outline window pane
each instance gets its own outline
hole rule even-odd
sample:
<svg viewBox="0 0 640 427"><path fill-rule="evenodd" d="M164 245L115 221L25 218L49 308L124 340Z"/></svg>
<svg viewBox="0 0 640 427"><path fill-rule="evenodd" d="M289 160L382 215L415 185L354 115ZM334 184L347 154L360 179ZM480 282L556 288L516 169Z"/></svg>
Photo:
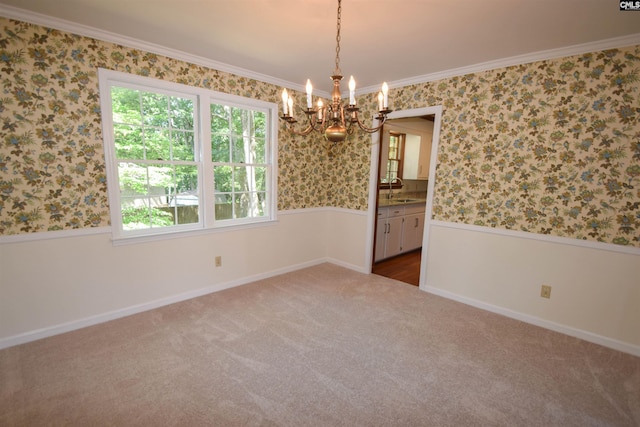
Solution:
<svg viewBox="0 0 640 427"><path fill-rule="evenodd" d="M266 209L266 193L262 192L243 192L234 194L234 218L254 218L264 216Z"/></svg>
<svg viewBox="0 0 640 427"><path fill-rule="evenodd" d="M121 197L124 197L138 195L148 195L149 191L148 172L147 165L134 163L118 163L118 174L120 187Z"/></svg>
<svg viewBox="0 0 640 427"><path fill-rule="evenodd" d="M212 134L212 141L211 145L212 151L212 162L230 162L230 144L228 135L220 135Z"/></svg>
<svg viewBox="0 0 640 427"><path fill-rule="evenodd" d="M212 136L212 152L213 161L219 163L228 163L227 167L214 166L216 198L216 219L238 219L264 216L268 175L268 167L262 165L266 163L266 114L248 109L232 107L223 108L218 105L212 105L212 129L218 133ZM225 193L224 204L219 193ZM233 205L232 211L228 209L227 202ZM225 210L221 207L225 204Z"/></svg>
<svg viewBox="0 0 640 427"><path fill-rule="evenodd" d="M142 229L151 227L151 213L149 207L148 199L138 198L122 198L121 201L122 222L124 230Z"/></svg>
<svg viewBox="0 0 640 427"><path fill-rule="evenodd" d="M159 164L148 165L149 187L150 193L155 195L160 194L168 194L170 188L174 187L174 169L173 165L167 164Z"/></svg>
<svg viewBox="0 0 640 427"><path fill-rule="evenodd" d="M266 163L265 139L263 137L259 138L256 138L254 142L253 155L254 156L253 163L259 163L263 164Z"/></svg>
<svg viewBox="0 0 640 427"><path fill-rule="evenodd" d="M179 205L174 208L173 215L175 219L175 224L190 224L199 222L199 207L196 205Z"/></svg>
<svg viewBox="0 0 640 427"><path fill-rule="evenodd" d="M234 218L244 218L252 216L250 206L250 198L248 193L235 193L234 196Z"/></svg>
<svg viewBox="0 0 640 427"><path fill-rule="evenodd" d="M171 190L176 187L174 176L174 166L166 164L119 163L118 170L121 194L124 196L139 195L144 195L152 197L159 197L174 193Z"/></svg>
<svg viewBox="0 0 640 427"><path fill-rule="evenodd" d="M233 217L232 198L230 194L215 194L215 219L220 220L232 219Z"/></svg>
<svg viewBox="0 0 640 427"><path fill-rule="evenodd" d="M230 108L222 105L216 104L211 104L211 129L212 133L217 133L222 132L229 133Z"/></svg>
<svg viewBox="0 0 640 427"><path fill-rule="evenodd" d="M116 157L119 159L140 159L144 158L144 149L142 141L142 134L140 126L134 126L123 124L114 124L114 134L116 153Z"/></svg>
<svg viewBox="0 0 640 427"><path fill-rule="evenodd" d="M267 211L267 194L264 192L258 192L257 195L258 204L257 209L257 215L255 216L265 216Z"/></svg>
<svg viewBox="0 0 640 427"><path fill-rule="evenodd" d="M119 123L137 125L141 125L142 123L141 107L140 102L140 91L126 88L116 87L111 87L111 94L113 118L113 123Z"/></svg>
<svg viewBox="0 0 640 427"><path fill-rule="evenodd" d="M250 189L248 179L251 175L248 173L248 167L237 166L233 168L233 187L235 191L245 191Z"/></svg>
<svg viewBox="0 0 640 427"><path fill-rule="evenodd" d="M229 166L215 166L214 169L214 188L216 193L223 192L231 192L233 188L232 187L233 179L232 172L232 168Z"/></svg>
<svg viewBox="0 0 640 427"><path fill-rule="evenodd" d="M253 170L254 172L255 186L252 188L256 191L266 191L266 174L267 172L266 167L254 167Z"/></svg>
<svg viewBox="0 0 640 427"><path fill-rule="evenodd" d="M389 151L388 157L391 159L397 159L398 157L399 138L397 136L391 135L390 134Z"/></svg>
<svg viewBox="0 0 640 427"><path fill-rule="evenodd" d="M255 137L263 139L266 137L266 114L263 112L253 112L255 125L254 126L255 133Z"/></svg>
<svg viewBox="0 0 640 427"><path fill-rule="evenodd" d="M233 157L232 162L237 163L248 163L251 161L247 157L245 153L245 149L249 150L250 141L247 139L240 136L232 136L233 146Z"/></svg>
<svg viewBox="0 0 640 427"><path fill-rule="evenodd" d="M194 130L194 108L192 100L178 97L171 97L170 100L171 127L175 129L186 130Z"/></svg>
<svg viewBox="0 0 640 427"><path fill-rule="evenodd" d="M198 185L198 170L197 166L193 165L194 166L175 166L175 177L176 181L175 185L178 194L184 193L188 193L193 194L197 197Z"/></svg>
<svg viewBox="0 0 640 427"><path fill-rule="evenodd" d="M168 131L161 129L150 127L145 127L144 130L143 138L145 150L145 155L144 159L155 160L171 160L170 140Z"/></svg>
<svg viewBox="0 0 640 427"><path fill-rule="evenodd" d="M195 161L194 133L190 131L172 131L171 135L172 145L172 160L191 161Z"/></svg>
<svg viewBox="0 0 640 427"><path fill-rule="evenodd" d="M166 210L153 205L151 199L143 198L130 198L128 199L123 199L122 211L122 222L124 230L136 230L170 226L175 224L172 213Z"/></svg>
<svg viewBox="0 0 640 427"><path fill-rule="evenodd" d="M247 131L246 130L244 120L245 122L247 111L237 108L231 108L232 123L232 127L231 132L235 135L239 136L243 135L243 130Z"/></svg>
<svg viewBox="0 0 640 427"><path fill-rule="evenodd" d="M148 126L169 127L169 101L167 96L148 92L143 92L142 97L142 105L143 123Z"/></svg>
<svg viewBox="0 0 640 427"><path fill-rule="evenodd" d="M200 199L198 189L198 168L195 166L175 166L175 181L174 185L175 191L172 193L175 194L169 202L168 207L173 208L172 213L176 224L198 223L199 219L199 213Z"/></svg>

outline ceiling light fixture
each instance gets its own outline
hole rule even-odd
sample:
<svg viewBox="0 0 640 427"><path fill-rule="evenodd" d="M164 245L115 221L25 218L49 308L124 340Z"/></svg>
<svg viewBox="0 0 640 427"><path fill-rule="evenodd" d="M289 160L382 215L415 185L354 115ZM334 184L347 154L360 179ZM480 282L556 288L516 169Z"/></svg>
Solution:
<svg viewBox="0 0 640 427"><path fill-rule="evenodd" d="M316 107L313 107L312 90L311 80L307 80L306 88L307 100L307 107L304 111L307 117L308 124L307 128L301 131L295 130L294 126L297 121L294 117L293 100L284 88L282 93L283 111L281 119L285 121L289 130L293 133L299 135L307 135L313 131L317 131L323 133L326 139L334 143L344 141L348 135L352 134L355 129L354 124L364 131L370 133L378 131L383 125L388 115L392 110L388 109L388 87L385 81L382 86L382 90L378 95L378 113L376 117L379 125L372 128L365 126L358 116L359 109L356 105L355 96L355 81L352 75L349 82L349 102L346 106L342 103L340 87L340 82L343 77L339 66L341 19L341 0L338 0L336 47L335 69L331 78L333 82L332 101L325 107L322 100L318 99Z"/></svg>

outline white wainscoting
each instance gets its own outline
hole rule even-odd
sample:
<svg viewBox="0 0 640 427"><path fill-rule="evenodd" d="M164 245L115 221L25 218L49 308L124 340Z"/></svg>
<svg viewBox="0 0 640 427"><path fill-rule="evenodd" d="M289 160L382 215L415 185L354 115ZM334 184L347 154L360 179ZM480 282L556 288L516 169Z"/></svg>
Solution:
<svg viewBox="0 0 640 427"><path fill-rule="evenodd" d="M526 322L615 349L640 356L640 253L639 249L560 238L551 238L530 233L507 232L493 229L436 222L432 222L429 233L429 243L421 286L423 290ZM540 298L540 290L542 283L552 287L551 299Z"/></svg>

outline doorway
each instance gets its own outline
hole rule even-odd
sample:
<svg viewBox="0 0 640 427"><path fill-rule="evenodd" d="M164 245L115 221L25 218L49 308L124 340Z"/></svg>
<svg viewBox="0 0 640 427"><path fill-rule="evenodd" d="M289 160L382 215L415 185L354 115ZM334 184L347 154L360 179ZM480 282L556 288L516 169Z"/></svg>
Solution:
<svg viewBox="0 0 640 427"><path fill-rule="evenodd" d="M404 282L415 286L419 286L421 256L422 250L421 248L412 251L373 263L372 268L372 273Z"/></svg>
<svg viewBox="0 0 640 427"><path fill-rule="evenodd" d="M426 260L426 244L428 240L428 227L430 223L437 150L439 136L442 107L437 106L410 110L403 110L391 113L382 130L372 136L372 147L369 207L369 223L370 249L368 262L371 273L393 278L414 285L420 286L425 282Z"/></svg>

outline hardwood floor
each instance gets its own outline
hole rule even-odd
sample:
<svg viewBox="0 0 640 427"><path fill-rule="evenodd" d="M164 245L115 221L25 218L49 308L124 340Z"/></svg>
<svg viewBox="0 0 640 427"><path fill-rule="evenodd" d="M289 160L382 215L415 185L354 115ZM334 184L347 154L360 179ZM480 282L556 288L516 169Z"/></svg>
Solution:
<svg viewBox="0 0 640 427"><path fill-rule="evenodd" d="M414 251L375 263L372 268L372 273L387 277L417 286L419 285L421 254L421 249L419 249Z"/></svg>

